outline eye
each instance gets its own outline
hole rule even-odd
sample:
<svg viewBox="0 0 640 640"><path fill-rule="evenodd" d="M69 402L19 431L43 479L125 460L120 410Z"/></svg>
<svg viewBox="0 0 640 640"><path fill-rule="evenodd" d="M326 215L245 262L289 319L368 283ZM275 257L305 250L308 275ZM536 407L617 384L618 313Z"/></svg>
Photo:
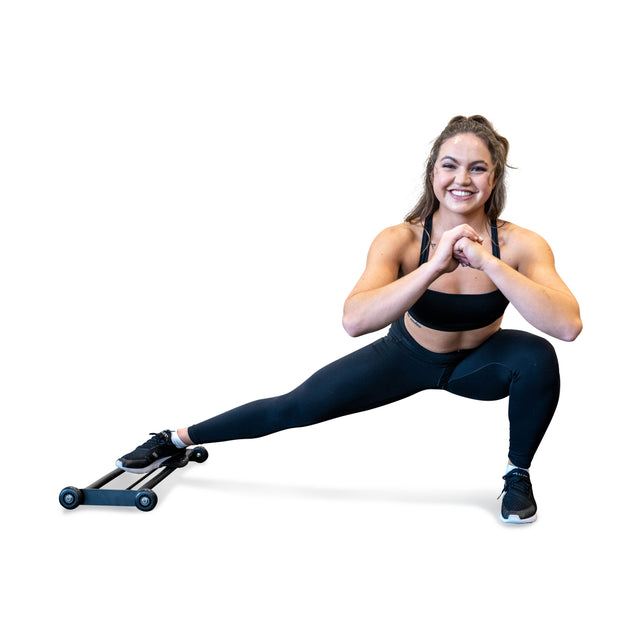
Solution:
<svg viewBox="0 0 640 640"><path fill-rule="evenodd" d="M451 163L444 163L440 166L445 169L455 169L455 165L454 165Z"/></svg>
<svg viewBox="0 0 640 640"><path fill-rule="evenodd" d="M485 167L481 166L475 166L477 167L473 167L472 170L474 172L480 172L478 173L486 172L487 170Z"/></svg>

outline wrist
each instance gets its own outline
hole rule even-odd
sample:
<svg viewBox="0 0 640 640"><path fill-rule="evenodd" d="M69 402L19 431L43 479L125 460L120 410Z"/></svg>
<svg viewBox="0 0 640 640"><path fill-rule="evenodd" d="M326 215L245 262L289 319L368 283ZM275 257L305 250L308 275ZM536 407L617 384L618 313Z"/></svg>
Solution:
<svg viewBox="0 0 640 640"><path fill-rule="evenodd" d="M491 254L486 254L488 255L484 258L479 266L479 270L487 273L496 268L500 264L501 260Z"/></svg>
<svg viewBox="0 0 640 640"><path fill-rule="evenodd" d="M447 269L438 264L434 261L431 261L424 263L418 268L422 270L422 274L423 283L428 287L443 274L447 273Z"/></svg>

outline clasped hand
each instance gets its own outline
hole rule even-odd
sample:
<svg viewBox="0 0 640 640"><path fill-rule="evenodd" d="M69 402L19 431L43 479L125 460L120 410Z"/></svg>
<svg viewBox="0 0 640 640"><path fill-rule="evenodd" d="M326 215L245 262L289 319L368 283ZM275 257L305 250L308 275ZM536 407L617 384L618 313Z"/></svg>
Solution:
<svg viewBox="0 0 640 640"><path fill-rule="evenodd" d="M433 260L443 273L453 272L460 264L464 267L468 266L480 270L482 262L488 253L482 245L483 239L470 225L463 224L447 231L442 235Z"/></svg>

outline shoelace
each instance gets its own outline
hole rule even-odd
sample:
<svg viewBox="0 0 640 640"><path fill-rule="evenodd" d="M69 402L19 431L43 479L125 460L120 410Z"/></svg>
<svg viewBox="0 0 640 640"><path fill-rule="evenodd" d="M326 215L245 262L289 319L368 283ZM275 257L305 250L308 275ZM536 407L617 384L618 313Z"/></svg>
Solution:
<svg viewBox="0 0 640 640"><path fill-rule="evenodd" d="M528 493L531 484L529 476L522 473L512 472L502 477L506 481L502 491L497 499L500 499L508 490L514 489L523 493Z"/></svg>
<svg viewBox="0 0 640 640"><path fill-rule="evenodd" d="M166 441L166 437L164 433L160 433L150 432L151 438L141 446L145 448L165 443Z"/></svg>

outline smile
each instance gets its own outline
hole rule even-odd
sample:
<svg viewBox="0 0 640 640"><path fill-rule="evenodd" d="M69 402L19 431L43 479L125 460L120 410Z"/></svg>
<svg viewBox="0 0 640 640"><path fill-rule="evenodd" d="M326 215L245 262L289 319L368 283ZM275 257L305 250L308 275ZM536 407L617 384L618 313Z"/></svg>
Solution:
<svg viewBox="0 0 640 640"><path fill-rule="evenodd" d="M465 198L474 195L474 192L463 190L451 190L448 192L454 196L454 197L459 198Z"/></svg>

